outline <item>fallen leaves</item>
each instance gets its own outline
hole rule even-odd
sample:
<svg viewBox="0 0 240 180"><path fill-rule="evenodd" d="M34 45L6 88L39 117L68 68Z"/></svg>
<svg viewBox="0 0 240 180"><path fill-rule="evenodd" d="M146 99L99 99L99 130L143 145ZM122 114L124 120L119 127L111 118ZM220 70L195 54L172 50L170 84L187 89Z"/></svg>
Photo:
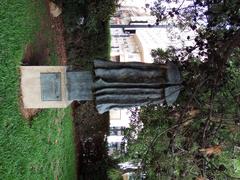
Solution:
<svg viewBox="0 0 240 180"><path fill-rule="evenodd" d="M62 130L61 128L58 128L58 133L61 134Z"/></svg>
<svg viewBox="0 0 240 180"><path fill-rule="evenodd" d="M203 148L199 150L201 152L205 155L213 155L211 154L216 155L217 155L221 154L222 150L222 146L220 145L215 145L217 146L213 146L208 148Z"/></svg>
<svg viewBox="0 0 240 180"><path fill-rule="evenodd" d="M200 110L198 109L190 109L192 110L188 111L188 114L189 118L194 118L198 116L199 113L200 115Z"/></svg>
<svg viewBox="0 0 240 180"><path fill-rule="evenodd" d="M195 179L197 180L207 180L205 177L201 176L200 176Z"/></svg>
<svg viewBox="0 0 240 180"><path fill-rule="evenodd" d="M193 122L193 119L197 117L201 112L200 110L195 107L191 106L187 108L189 109L188 110L184 115L184 119L186 122L182 125L186 126ZM181 112L173 112L173 116L176 120L180 118L181 116Z"/></svg>
<svg viewBox="0 0 240 180"><path fill-rule="evenodd" d="M49 2L49 6L50 12L53 17L57 17L62 13L62 9L54 3L53 2Z"/></svg>

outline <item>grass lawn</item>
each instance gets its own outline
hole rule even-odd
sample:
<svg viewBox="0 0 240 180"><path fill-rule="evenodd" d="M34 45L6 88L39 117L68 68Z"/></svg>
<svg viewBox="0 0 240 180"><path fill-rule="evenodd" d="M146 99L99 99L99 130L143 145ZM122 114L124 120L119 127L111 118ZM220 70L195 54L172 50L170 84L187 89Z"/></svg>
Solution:
<svg viewBox="0 0 240 180"><path fill-rule="evenodd" d="M22 117L19 110L19 68L26 44L34 41L34 35L38 30L40 22L40 14L46 12L43 1L23 0L1 0L0 3L0 179L12 180L13 179L75 179L75 165L74 146L73 141L71 109L59 110L54 109L42 111L37 117L33 119L31 127Z"/></svg>

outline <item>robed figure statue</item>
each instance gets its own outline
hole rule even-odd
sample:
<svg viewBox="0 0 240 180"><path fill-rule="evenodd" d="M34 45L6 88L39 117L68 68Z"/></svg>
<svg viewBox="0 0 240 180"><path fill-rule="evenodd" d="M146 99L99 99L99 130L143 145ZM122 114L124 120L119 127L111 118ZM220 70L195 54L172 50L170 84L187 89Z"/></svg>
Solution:
<svg viewBox="0 0 240 180"><path fill-rule="evenodd" d="M180 74L176 65L171 62L164 64L150 64L138 62L115 62L100 60L94 60L94 66L93 95L95 99L97 109L99 113L103 113L110 110L110 109L123 108L153 104L165 104L171 105L176 99L180 91L181 85L181 81Z"/></svg>

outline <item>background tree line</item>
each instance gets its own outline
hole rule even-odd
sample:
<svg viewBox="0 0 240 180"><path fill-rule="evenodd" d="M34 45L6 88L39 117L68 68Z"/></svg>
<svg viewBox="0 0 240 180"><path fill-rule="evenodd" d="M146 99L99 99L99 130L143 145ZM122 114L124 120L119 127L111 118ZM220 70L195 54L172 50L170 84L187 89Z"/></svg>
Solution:
<svg viewBox="0 0 240 180"><path fill-rule="evenodd" d="M171 107L163 106L152 106L142 107L140 111L133 110L131 127L127 131L127 138L129 142L128 148L127 159L133 159L137 162L141 162L142 166L142 171L146 172L149 179L240 179L240 132L240 61L239 57L240 35L240 1L234 0L194 0L190 1L180 0L158 0L151 9L154 16L155 14L158 23L166 22L184 31L188 30L189 34L183 41L193 41L192 45L178 49L171 47L165 51L161 49L152 50L152 55L156 63L163 63L167 61L174 61L179 67L182 73L183 83L183 88L180 97L175 105ZM142 121L143 127L139 134L137 139L131 136Z"/></svg>

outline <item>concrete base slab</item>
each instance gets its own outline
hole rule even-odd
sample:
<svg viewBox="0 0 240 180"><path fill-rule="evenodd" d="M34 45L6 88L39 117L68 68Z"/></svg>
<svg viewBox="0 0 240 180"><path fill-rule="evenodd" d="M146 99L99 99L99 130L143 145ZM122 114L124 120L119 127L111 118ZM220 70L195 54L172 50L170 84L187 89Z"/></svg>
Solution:
<svg viewBox="0 0 240 180"><path fill-rule="evenodd" d="M21 73L21 85L24 108L64 108L70 105L72 101L68 101L68 96L66 88L66 66L22 66L20 67ZM40 74L42 73L60 73L61 75L61 100L54 101L42 101L41 89Z"/></svg>

